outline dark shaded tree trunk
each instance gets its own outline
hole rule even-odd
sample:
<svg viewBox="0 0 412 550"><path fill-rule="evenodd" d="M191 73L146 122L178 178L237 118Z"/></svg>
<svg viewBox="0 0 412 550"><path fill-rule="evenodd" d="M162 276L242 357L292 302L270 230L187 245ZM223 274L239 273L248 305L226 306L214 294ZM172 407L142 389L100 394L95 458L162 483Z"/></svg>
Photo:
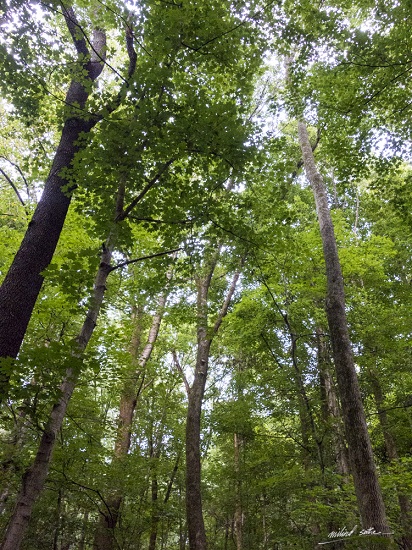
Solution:
<svg viewBox="0 0 412 550"><path fill-rule="evenodd" d="M198 340L198 347L195 377L190 392L188 407L186 426L186 508L190 550L207 550L206 534L204 525L201 492L201 463L200 442L201 420L201 409L204 393L207 373L210 343L207 341L203 341L199 344Z"/></svg>
<svg viewBox="0 0 412 550"><path fill-rule="evenodd" d="M65 101L71 111L63 126L61 137L43 193L18 251L0 289L0 357L16 358L19 351L36 301L43 283L42 273L49 264L56 248L70 204L73 187L67 177L62 174L62 170L70 167L75 155L84 144L84 135L89 133L98 121L98 117L93 117L84 110L94 82L103 70L106 41L105 32L94 30L93 51L90 55L85 37L79 38L78 25L72 8L63 8L64 17L80 59L79 64L87 75L86 84L72 80ZM0 380L0 400L7 395L8 376L3 374Z"/></svg>
<svg viewBox="0 0 412 550"><path fill-rule="evenodd" d="M49 467L57 436L62 425L66 410L78 378L81 361L81 356L87 345L94 330L106 288L107 278L111 270L110 265L112 249L108 242L102 254L101 261L95 282L93 296L81 330L75 342L75 350L70 361L74 364L67 369L65 380L60 388L61 396L53 407L48 421L44 429L36 456L33 463L23 476L21 489L18 495L14 512L9 522L2 545L0 550L19 550L22 541L29 524L33 507L43 489L48 473Z"/></svg>
<svg viewBox="0 0 412 550"><path fill-rule="evenodd" d="M325 188L322 177L317 169L305 122L299 121L298 126L299 139L306 174L314 193L326 266L327 286L326 309L343 416L352 472L361 520L364 528L374 528L376 532L390 533L386 517L384 504L375 466L374 459L354 363L345 310L345 297L343 280L332 220ZM390 538L386 542L386 548L391 545ZM385 544L383 540L375 544ZM373 548L372 537L370 547Z"/></svg>

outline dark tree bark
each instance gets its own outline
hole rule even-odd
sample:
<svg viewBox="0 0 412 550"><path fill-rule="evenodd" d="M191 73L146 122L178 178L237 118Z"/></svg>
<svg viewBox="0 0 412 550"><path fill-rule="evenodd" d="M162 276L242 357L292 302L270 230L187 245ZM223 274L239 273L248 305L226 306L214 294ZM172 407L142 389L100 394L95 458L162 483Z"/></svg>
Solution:
<svg viewBox="0 0 412 550"><path fill-rule="evenodd" d="M57 436L61 428L68 404L76 384L80 369L71 367L67 370L65 379L61 387L61 396L54 405L42 435L37 453L33 463L23 476L21 489L18 495L14 512L9 522L3 542L0 550L19 550L22 541L29 524L33 507L43 489L49 471L49 467ZM79 361L93 333L106 288L107 278L111 270L110 263L112 252L111 246L108 242L102 253L100 266L96 277L93 296L81 330L76 339L75 345L76 349L73 353L73 362Z"/></svg>
<svg viewBox="0 0 412 550"><path fill-rule="evenodd" d="M299 139L306 175L312 187L315 199L326 267L327 285L326 310L343 416L352 472L361 520L364 528L374 528L376 532L389 533L384 504L376 470L357 377L355 369L345 310L345 302L344 285L333 226L325 188L321 174L317 170L305 122L299 121L298 126ZM382 548L385 541L379 540L375 547ZM391 541L387 538L385 547L390 547ZM375 546L371 536L370 549Z"/></svg>
<svg viewBox="0 0 412 550"><path fill-rule="evenodd" d="M61 137L43 193L18 251L0 289L0 357L17 357L36 301L43 283L42 273L49 264L55 251L70 203L72 189L67 189L70 184L61 171L70 167L75 155L82 146L80 142L99 120L85 111L86 103L92 89L92 85L103 71L106 42L105 32L98 30L93 33L93 53L89 52L85 38L79 38L78 25L72 8L63 8L63 13L79 57L79 66L87 76L84 83L75 80L71 82L65 101L71 113L64 123ZM4 373L0 379L0 399L5 397L7 393L8 378Z"/></svg>

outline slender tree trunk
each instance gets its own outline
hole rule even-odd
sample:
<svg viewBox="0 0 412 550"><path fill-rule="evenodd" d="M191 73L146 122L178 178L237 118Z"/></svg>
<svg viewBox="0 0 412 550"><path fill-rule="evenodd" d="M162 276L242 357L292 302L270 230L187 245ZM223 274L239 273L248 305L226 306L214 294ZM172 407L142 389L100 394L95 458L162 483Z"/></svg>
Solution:
<svg viewBox="0 0 412 550"><path fill-rule="evenodd" d="M223 320L227 313L240 273L236 271L221 310L213 328L209 331L208 320L208 294L219 252L212 259L207 275L197 278L197 353L194 378L191 388L186 384L188 390L188 407L186 425L186 508L190 550L207 550L207 542L203 516L201 492L201 455L200 451L201 417L202 405L207 377L210 348L213 338L217 333Z"/></svg>
<svg viewBox="0 0 412 550"><path fill-rule="evenodd" d="M83 521L82 526L80 539L79 541L78 550L85 550L86 537L87 529L87 525L89 517L89 512L85 510L83 517Z"/></svg>
<svg viewBox="0 0 412 550"><path fill-rule="evenodd" d="M300 121L298 125L299 138L306 174L314 193L326 266L327 284L326 310L331 339L340 397L353 478L363 528L374 528L376 532L390 533L386 517L384 504L376 470L354 363L345 310L345 299L343 279L338 254L333 224L331 217L325 188L322 177L317 170L305 123ZM387 540L387 547L392 543ZM373 541L369 546L373 548Z"/></svg>
<svg viewBox="0 0 412 550"><path fill-rule="evenodd" d="M152 509L151 526L149 540L149 545L148 550L155 550L156 546L157 537L158 531L158 526L160 518L159 516L158 493L157 466L156 462L159 457L159 450L154 448L153 441L152 437L150 444L151 470L151 503Z"/></svg>
<svg viewBox="0 0 412 550"><path fill-rule="evenodd" d="M21 451L27 430L29 424L26 417L27 409L19 410L19 414L15 418L15 425L11 437L10 446L1 463L0 467L4 481L4 485L0 493L0 515L5 511L10 493L10 480L9 476L13 473L18 473L19 468L17 458ZM30 405L29 401L24 402L25 408ZM33 379L31 383L35 383Z"/></svg>
<svg viewBox="0 0 412 550"><path fill-rule="evenodd" d="M60 487L58 491L57 510L57 518L54 535L53 544L53 550L58 550L60 533L61 533L62 523L61 519L63 507L63 495L62 490Z"/></svg>
<svg viewBox="0 0 412 550"><path fill-rule="evenodd" d="M157 312L153 317L146 344L135 366L135 370L132 381L127 381L122 392L120 403L118 426L114 452L113 462L121 461L129 453L133 421L138 398L143 388L145 376L144 372L150 357L159 332L167 297L166 293L159 297ZM112 550L115 546L115 536L114 531L117 525L123 497L119 492L110 496L106 501L107 511L101 515L98 525L96 529L93 548L97 550ZM138 314L136 320L137 321L130 348L133 364L139 351L141 329L140 322L142 317ZM166 277L171 278L170 271Z"/></svg>
<svg viewBox="0 0 412 550"><path fill-rule="evenodd" d="M369 377L371 384L375 402L378 412L380 425L384 436L385 445L388 457L391 462L398 462L399 456L395 440L390 429L390 425L386 411L384 407L384 398L379 378L375 372L370 372ZM402 545L402 550L412 550L412 508L410 500L401 490L397 489L397 493L400 510L400 522L403 530Z"/></svg>
<svg viewBox="0 0 412 550"><path fill-rule="evenodd" d="M1 550L19 550L22 541L29 524L33 507L43 489L48 472L50 463L58 432L61 428L68 404L74 389L79 374L80 363L75 367L68 367L65 379L60 389L61 395L53 407L48 421L44 429L36 456L33 463L23 476L21 489L17 501L14 513L9 522ZM76 340L76 348L70 360L75 364L81 362L81 356L87 345L92 335L104 296L107 278L111 270L110 265L112 250L111 243L107 243L102 253L100 266L95 280L94 291L90 306L81 330Z"/></svg>
<svg viewBox="0 0 412 550"><path fill-rule="evenodd" d="M188 407L186 425L186 500L187 520L190 550L207 550L207 543L203 515L201 492L201 455L200 451L201 417L202 403L205 389L211 341L208 337L207 304L208 291L213 272L213 268L210 276L199 280L197 284L198 289L197 308L198 323L197 334L197 354L194 379L188 395Z"/></svg>
<svg viewBox="0 0 412 550"><path fill-rule="evenodd" d="M347 477L349 474L349 467L347 450L342 430L343 428L341 414L333 380L330 370L331 364L327 342L321 330L317 330L317 349L318 367L323 408L323 418L326 425L331 425L332 431L332 442L335 462L338 474Z"/></svg>
<svg viewBox="0 0 412 550"><path fill-rule="evenodd" d="M234 436L234 462L236 479L235 480L235 506L234 529L236 544L236 550L243 550L243 519L242 492L241 454L243 446L243 438L241 434L235 433Z"/></svg>
<svg viewBox="0 0 412 550"><path fill-rule="evenodd" d="M87 75L87 81L84 85L73 79L66 96L65 103L70 106L71 113L64 123L61 137L43 193L18 251L0 289L0 357L16 358L22 342L36 301L43 282L42 273L52 259L67 214L71 199L70 181L62 173L63 169L68 169L71 165L75 155L84 145L84 138L98 121L98 117L82 116L94 81L98 78L103 68L106 40L104 31L94 31L93 52L91 56L85 39L78 36L78 25L72 8L62 8L66 22L79 56L79 64ZM7 395L8 377L3 374L0 380L0 399Z"/></svg>

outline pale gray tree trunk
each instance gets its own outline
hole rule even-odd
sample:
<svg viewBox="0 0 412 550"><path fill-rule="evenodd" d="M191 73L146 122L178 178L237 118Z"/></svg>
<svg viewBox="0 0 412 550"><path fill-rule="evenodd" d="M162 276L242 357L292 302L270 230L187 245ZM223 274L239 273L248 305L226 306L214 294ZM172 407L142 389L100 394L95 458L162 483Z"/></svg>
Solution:
<svg viewBox="0 0 412 550"><path fill-rule="evenodd" d="M339 392L352 472L362 525L365 528L374 528L376 532L389 533L390 529L387 521L383 499L378 479L355 367L346 316L344 285L332 220L323 179L316 166L312 149L309 139L306 124L299 120L298 127L299 139L306 175L312 187L315 199L326 267L327 285L326 310L331 340ZM390 547L391 542L389 538L386 542L386 547ZM372 537L369 548L373 548ZM377 545L385 542L378 540Z"/></svg>

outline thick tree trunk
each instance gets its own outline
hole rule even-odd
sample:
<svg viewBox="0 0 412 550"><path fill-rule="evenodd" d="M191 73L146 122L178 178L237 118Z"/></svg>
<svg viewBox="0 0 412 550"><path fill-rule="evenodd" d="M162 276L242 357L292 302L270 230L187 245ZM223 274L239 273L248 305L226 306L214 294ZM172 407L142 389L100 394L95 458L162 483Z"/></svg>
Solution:
<svg viewBox="0 0 412 550"><path fill-rule="evenodd" d="M130 351L135 368L132 382L128 381L123 388L120 402L119 417L113 462L122 460L129 453L133 421L138 398L143 387L145 366L149 360L158 335L165 308L167 296L165 292L159 299L157 312L153 317L146 344L138 360L136 361L140 346L141 326L140 327L141 316L138 311L136 318L136 325L130 347ZM106 501L107 509L101 516L95 534L93 548L97 550L113 550L115 546L115 532L123 499L123 495L118 493L113 495ZM170 273L166 276L170 279Z"/></svg>
<svg viewBox="0 0 412 550"><path fill-rule="evenodd" d="M386 450L388 457L391 462L395 462L399 460L399 456L395 440L390 429L390 425L386 411L384 407L384 399L379 379L375 372L370 372L370 379L376 406L378 412L380 425L384 436ZM412 508L410 500L401 490L397 489L398 500L400 511L400 521L403 531L402 540L402 550L412 550Z"/></svg>
<svg viewBox="0 0 412 550"><path fill-rule="evenodd" d="M300 121L298 125L299 138L306 174L314 193L326 266L327 284L326 310L331 339L340 397L353 478L363 528L374 528L376 532L390 533L376 470L355 368L346 317L344 287L332 220L325 188L322 177L317 170L305 123ZM390 546L390 539L386 544Z"/></svg>
<svg viewBox="0 0 412 550"><path fill-rule="evenodd" d="M99 118L88 115L84 117L84 109L94 81L98 78L103 68L103 60L106 40L104 32L95 30L93 45L94 53L90 55L84 38L79 39L76 19L72 8L64 8L63 11L81 62L81 66L88 76L85 85L73 80L70 85L65 102L73 112L64 123L61 137L43 193L18 251L0 289L0 357L16 358L22 342L36 301L43 282L42 273L52 259L67 214L71 199L70 183L61 171L70 167L75 155L82 146L81 141L97 122ZM0 381L0 400L7 395L8 378L4 373ZM89 59L85 64L84 58Z"/></svg>
<svg viewBox="0 0 412 550"><path fill-rule="evenodd" d="M61 396L53 407L48 421L44 429L36 456L32 465L23 476L21 489L18 496L14 513L9 522L1 550L19 550L22 541L30 520L33 507L43 489L48 472L53 451L58 433L61 428L68 404L74 389L79 373L79 369L70 367L66 373L66 377L61 387ZM108 243L102 254L100 266L95 280L94 291L90 306L81 330L76 340L76 348L73 354L73 363L78 362L92 335L103 299L106 288L106 281L111 269L110 264L112 249Z"/></svg>

